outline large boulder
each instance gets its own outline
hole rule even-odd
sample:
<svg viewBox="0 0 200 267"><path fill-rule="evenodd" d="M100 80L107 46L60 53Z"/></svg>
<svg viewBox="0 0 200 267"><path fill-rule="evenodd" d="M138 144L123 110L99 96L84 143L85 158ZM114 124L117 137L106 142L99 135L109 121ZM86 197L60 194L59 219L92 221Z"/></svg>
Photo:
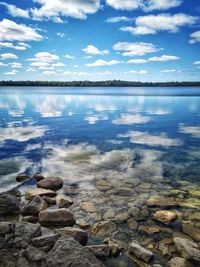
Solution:
<svg viewBox="0 0 200 267"><path fill-rule="evenodd" d="M19 201L17 197L10 194L4 193L0 195L0 215L5 214L14 213L19 211L19 207L20 205Z"/></svg>
<svg viewBox="0 0 200 267"><path fill-rule="evenodd" d="M87 238L88 240L87 233L81 229L72 227L66 227L64 228L56 229L56 232L60 234L61 235L65 235L70 236L72 237L82 245L85 246L87 243Z"/></svg>
<svg viewBox="0 0 200 267"><path fill-rule="evenodd" d="M162 211L157 211L153 214L153 218L156 220L165 224L168 225L172 223L176 220L177 216L177 214L175 212L166 210L160 210Z"/></svg>
<svg viewBox="0 0 200 267"><path fill-rule="evenodd" d="M49 267L103 267L104 265L98 260L96 258L91 252L84 247L80 245L77 241L72 238L64 236L59 239L58 239L53 248L47 255L45 259L46 259L46 266Z"/></svg>
<svg viewBox="0 0 200 267"><path fill-rule="evenodd" d="M37 195L38 196L36 196L27 204L21 209L20 213L24 216L35 215L35 216L38 215L39 212L46 209L48 207L47 204L41 197Z"/></svg>
<svg viewBox="0 0 200 267"><path fill-rule="evenodd" d="M57 177L50 177L43 179L37 183L37 186L40 188L48 189L57 191L58 190L61 188L62 188L63 184L63 180L61 178Z"/></svg>
<svg viewBox="0 0 200 267"><path fill-rule="evenodd" d="M200 252L199 245L196 243L187 239L182 238L178 237L177 237L173 239L176 248L182 257L186 259L193 260L200 262Z"/></svg>
<svg viewBox="0 0 200 267"><path fill-rule="evenodd" d="M33 188L35 189L30 189L27 193L26 191L25 197L28 201L29 200L38 195L41 196L55 197L57 194L57 193L51 190L49 190L41 188Z"/></svg>
<svg viewBox="0 0 200 267"><path fill-rule="evenodd" d="M132 241L129 246L129 253L134 255L138 258L146 262L149 262L152 257L153 257L153 253L149 250L146 249L141 246L140 245L137 241Z"/></svg>
<svg viewBox="0 0 200 267"><path fill-rule="evenodd" d="M72 212L65 208L61 208L63 209L56 209L52 210L48 209L40 212L38 217L39 221L39 223L43 226L72 226L75 224L75 220L74 216Z"/></svg>

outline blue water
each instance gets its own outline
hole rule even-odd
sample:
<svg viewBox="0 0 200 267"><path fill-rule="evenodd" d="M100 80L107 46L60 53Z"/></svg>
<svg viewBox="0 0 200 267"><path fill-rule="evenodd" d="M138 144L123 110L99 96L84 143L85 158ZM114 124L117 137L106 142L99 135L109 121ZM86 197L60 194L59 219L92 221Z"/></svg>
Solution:
<svg viewBox="0 0 200 267"><path fill-rule="evenodd" d="M125 157L125 170L128 164L141 164L144 153L150 153L147 157L154 157L155 162L159 163L159 170L150 169L151 162L147 168L151 176L173 179L181 179L198 182L200 166L200 88L65 88L0 88L0 180L1 190L14 185L16 174L23 171L33 174L40 171L49 174L65 175L71 181L80 179L75 169L70 166L72 159L68 160L73 153L82 157L82 153L89 153L93 158L87 158L88 168L98 161L108 161L113 170L117 167L114 163L117 156L111 156L116 152L122 151L126 154L118 159L120 164ZM80 166L76 163L77 168L81 169L83 177L88 173L83 167L83 161ZM101 165L102 170L106 170L105 165ZM143 175L148 175L148 172Z"/></svg>

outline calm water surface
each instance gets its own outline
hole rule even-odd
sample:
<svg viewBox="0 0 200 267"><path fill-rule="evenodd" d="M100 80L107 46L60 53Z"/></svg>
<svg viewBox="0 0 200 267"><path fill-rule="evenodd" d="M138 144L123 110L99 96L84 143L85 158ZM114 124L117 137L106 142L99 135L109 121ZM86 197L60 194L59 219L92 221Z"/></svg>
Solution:
<svg viewBox="0 0 200 267"><path fill-rule="evenodd" d="M83 217L93 222L112 217L112 212L119 214L135 205L143 205L148 198L155 195L171 196L176 188L185 192L180 198L184 198L183 203L185 214L185 220L191 220L187 215L199 210L200 202L198 194L193 194L199 190L200 172L200 88L79 88L0 88L0 190L3 191L16 185L15 179L18 172L27 172L32 175L40 171L45 175L54 175L62 177L65 181L64 192L73 194L76 199L73 208L78 219ZM95 204L96 212L89 213L79 207L83 201ZM35 180L31 179L17 186L23 191L29 187L34 187ZM191 196L196 202L191 203ZM151 220L146 222L151 225Z"/></svg>

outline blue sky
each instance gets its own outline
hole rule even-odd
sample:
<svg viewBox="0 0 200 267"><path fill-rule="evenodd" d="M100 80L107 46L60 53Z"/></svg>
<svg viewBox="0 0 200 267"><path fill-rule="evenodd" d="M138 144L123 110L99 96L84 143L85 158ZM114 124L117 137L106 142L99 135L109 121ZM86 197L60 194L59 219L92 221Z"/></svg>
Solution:
<svg viewBox="0 0 200 267"><path fill-rule="evenodd" d="M33 0L18 0L16 1L0 1L0 80L90 80L106 80L115 79L141 81L200 81L200 2L195 0L117 0Z"/></svg>

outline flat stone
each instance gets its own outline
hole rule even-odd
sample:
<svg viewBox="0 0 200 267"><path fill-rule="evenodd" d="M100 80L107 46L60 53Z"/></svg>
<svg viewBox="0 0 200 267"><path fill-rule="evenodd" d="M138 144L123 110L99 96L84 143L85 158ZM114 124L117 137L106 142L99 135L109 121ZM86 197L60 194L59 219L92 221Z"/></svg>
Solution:
<svg viewBox="0 0 200 267"><path fill-rule="evenodd" d="M136 257L135 255L131 254L128 255L131 261L135 264L136 264L137 267L152 267L152 266Z"/></svg>
<svg viewBox="0 0 200 267"><path fill-rule="evenodd" d="M38 195L36 196L27 204L22 208L20 212L23 216L34 215L38 215L39 212L43 210L47 209L47 207L48 207L46 202Z"/></svg>
<svg viewBox="0 0 200 267"><path fill-rule="evenodd" d="M199 241L200 241L200 230L189 224L182 224L183 232L194 239L194 240Z"/></svg>
<svg viewBox="0 0 200 267"><path fill-rule="evenodd" d="M105 245L92 245L90 246L86 246L87 249L93 254L94 254L95 257L100 260L106 260L110 258L111 256L111 250L109 246Z"/></svg>
<svg viewBox="0 0 200 267"><path fill-rule="evenodd" d="M58 204L60 209L61 208L66 208L70 207L73 203L73 199L69 196L63 195L59 195L56 197L56 201Z"/></svg>
<svg viewBox="0 0 200 267"><path fill-rule="evenodd" d="M49 190L41 188L33 188L35 189L30 189L27 193L26 191L25 198L25 199L29 200L38 195L41 196L55 197L57 194L57 193L51 190Z"/></svg>
<svg viewBox="0 0 200 267"><path fill-rule="evenodd" d="M124 212L117 214L115 217L114 221L117 223L122 223L127 221L129 217L129 214L127 212Z"/></svg>
<svg viewBox="0 0 200 267"><path fill-rule="evenodd" d="M29 240L40 235L41 233L41 226L38 224L34 224L27 222L16 222L15 225L15 236L17 237L21 237L25 240Z"/></svg>
<svg viewBox="0 0 200 267"><path fill-rule="evenodd" d="M15 196L5 193L1 194L0 195L0 215L12 213L18 212L19 210L19 203L20 205L18 198Z"/></svg>
<svg viewBox="0 0 200 267"><path fill-rule="evenodd" d="M200 254L199 245L196 243L187 239L184 239L182 238L177 237L173 239L176 248L182 257L189 260L194 260L200 262Z"/></svg>
<svg viewBox="0 0 200 267"><path fill-rule="evenodd" d="M97 210L93 203L91 202L83 202L83 204L82 202L80 206L81 208L82 209L87 212L92 213L98 212L97 211Z"/></svg>
<svg viewBox="0 0 200 267"><path fill-rule="evenodd" d="M60 237L60 235L56 233L57 234L53 234L45 235L34 238L31 240L32 244L36 247L43 247L48 245L49 247L49 245L53 247L53 246L55 243Z"/></svg>
<svg viewBox="0 0 200 267"><path fill-rule="evenodd" d="M53 248L47 255L46 258L46 265L49 267L102 267L104 266L89 250L82 246L75 240L72 238L65 236L64 236L59 239L58 239Z"/></svg>
<svg viewBox="0 0 200 267"><path fill-rule="evenodd" d="M17 183L18 182L22 182L30 178L30 176L29 175L25 173L20 173L22 174L18 174L16 178Z"/></svg>
<svg viewBox="0 0 200 267"><path fill-rule="evenodd" d="M160 211L156 211L153 215L153 218L156 220L165 224L168 225L172 223L176 220L177 216L177 214L175 212L164 210Z"/></svg>
<svg viewBox="0 0 200 267"><path fill-rule="evenodd" d="M150 207L155 207L153 206L162 207L173 207L178 205L177 201L173 200L175 199L161 197L159 196L154 196L150 197L147 201L147 205Z"/></svg>
<svg viewBox="0 0 200 267"><path fill-rule="evenodd" d="M173 258L168 262L168 266L171 267L195 267L194 265L187 260L183 258L179 257L175 257Z"/></svg>
<svg viewBox="0 0 200 267"><path fill-rule="evenodd" d="M63 187L63 180L61 178L57 177L48 177L43 179L37 183L37 187L47 189L54 190L56 191Z"/></svg>
<svg viewBox="0 0 200 267"><path fill-rule="evenodd" d="M87 233L81 229L72 227L66 227L64 228L56 229L55 231L61 235L63 236L64 235L70 236L72 237L82 245L85 246L87 243L87 238L88 240Z"/></svg>
<svg viewBox="0 0 200 267"><path fill-rule="evenodd" d="M39 223L43 226L73 226L75 223L75 219L73 213L67 209L63 208L62 209L58 209L52 210L48 209L40 212L38 217L39 221Z"/></svg>
<svg viewBox="0 0 200 267"><path fill-rule="evenodd" d="M80 228L85 229L89 228L90 227L90 223L85 220L81 218L79 219L77 219L76 223Z"/></svg>
<svg viewBox="0 0 200 267"><path fill-rule="evenodd" d="M153 256L153 253L149 250L146 249L141 246L140 245L138 242L134 241L132 241L129 246L129 253L134 255L138 258L148 263Z"/></svg>
<svg viewBox="0 0 200 267"><path fill-rule="evenodd" d="M155 226L151 226L139 225L138 230L139 232L149 234L147 235L152 235L156 234L160 232L160 228Z"/></svg>
<svg viewBox="0 0 200 267"><path fill-rule="evenodd" d="M114 222L110 221L100 221L102 222L95 223L92 228L91 231L91 233L94 237L101 238L103 237L104 238L109 234L116 230L116 224Z"/></svg>
<svg viewBox="0 0 200 267"><path fill-rule="evenodd" d="M26 249L28 259L31 261L41 261L45 258L46 254L45 252L31 245L29 245Z"/></svg>

